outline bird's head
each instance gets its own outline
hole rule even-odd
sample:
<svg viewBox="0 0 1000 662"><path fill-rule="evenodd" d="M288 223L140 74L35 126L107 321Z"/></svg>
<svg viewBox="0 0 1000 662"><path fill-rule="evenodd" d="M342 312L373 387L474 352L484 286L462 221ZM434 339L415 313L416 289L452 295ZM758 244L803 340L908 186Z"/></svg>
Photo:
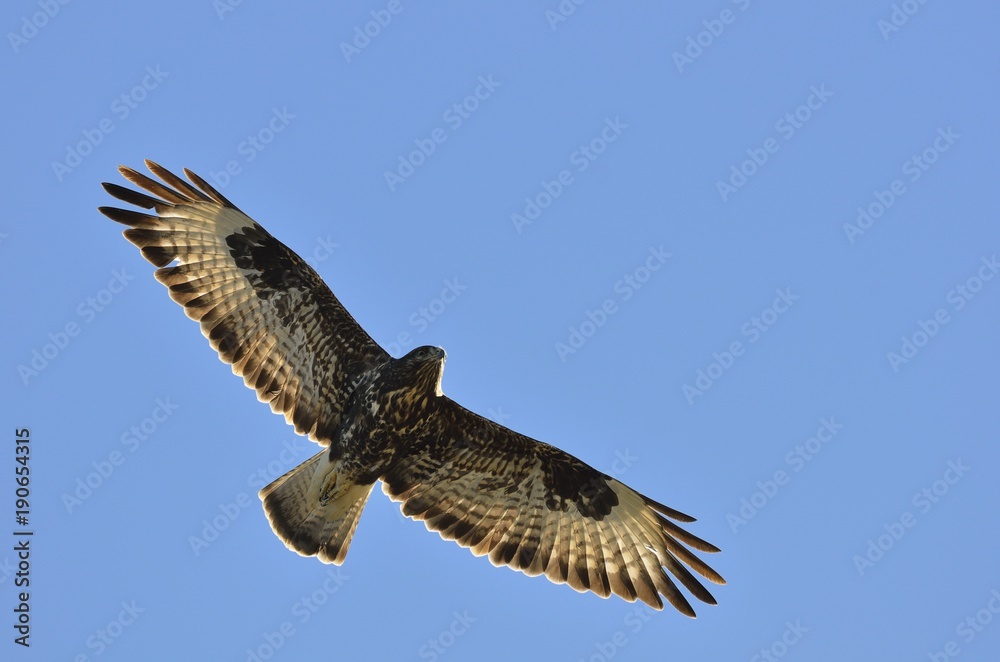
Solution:
<svg viewBox="0 0 1000 662"><path fill-rule="evenodd" d="M422 390L432 390L436 396L444 395L441 389L441 380L447 355L443 348L425 345L412 350L399 360L402 368L413 376L414 380Z"/></svg>

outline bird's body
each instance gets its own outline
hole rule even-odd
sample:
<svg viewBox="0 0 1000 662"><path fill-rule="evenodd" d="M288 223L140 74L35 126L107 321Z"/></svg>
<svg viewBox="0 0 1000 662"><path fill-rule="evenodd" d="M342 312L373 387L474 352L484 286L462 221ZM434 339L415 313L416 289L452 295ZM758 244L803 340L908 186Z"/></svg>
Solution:
<svg viewBox="0 0 1000 662"><path fill-rule="evenodd" d="M290 549L332 563L343 563L371 488L380 481L387 496L402 503L403 513L493 562L606 597L613 594L662 608L662 595L687 616L695 613L668 575L672 575L698 599L713 604L715 600L685 566L716 583L725 581L686 547L713 553L718 549L669 521L690 522L694 519L644 496L559 449L520 434L465 409L443 394L441 387L445 352L425 345L398 359L390 356L370 338L305 262L193 173L185 171L194 187L152 162L146 164L166 185L125 167L122 175L158 198L109 183L104 187L118 199L155 211L156 215L102 206L102 213L131 227L124 234L158 268L156 276L200 326L223 361L302 434L325 448L259 492L272 528Z"/></svg>

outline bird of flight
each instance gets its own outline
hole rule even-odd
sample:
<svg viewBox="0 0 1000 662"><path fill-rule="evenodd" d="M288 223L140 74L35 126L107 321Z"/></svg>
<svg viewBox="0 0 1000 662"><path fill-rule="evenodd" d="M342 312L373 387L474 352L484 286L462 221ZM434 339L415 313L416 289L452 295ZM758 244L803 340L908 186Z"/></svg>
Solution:
<svg viewBox="0 0 1000 662"><path fill-rule="evenodd" d="M647 497L563 451L513 431L465 409L442 393L441 381L446 355L440 347L420 346L399 359L391 357L358 324L311 267L197 175L185 169L189 183L148 159L146 165L160 182L122 165L120 173L145 193L111 183L102 184L113 197L151 212L99 207L104 215L129 227L123 234L156 267L155 276L200 328L222 360L298 432L325 448L261 490L260 498L274 532L292 551L335 564L343 563L363 509L375 483L412 518L494 563L607 597L613 593L631 602L639 599L657 609L664 607L661 596L690 618L696 614L670 575L703 603L717 602L688 568L718 585L726 581L688 548L711 553L720 550L674 524L695 519Z"/></svg>

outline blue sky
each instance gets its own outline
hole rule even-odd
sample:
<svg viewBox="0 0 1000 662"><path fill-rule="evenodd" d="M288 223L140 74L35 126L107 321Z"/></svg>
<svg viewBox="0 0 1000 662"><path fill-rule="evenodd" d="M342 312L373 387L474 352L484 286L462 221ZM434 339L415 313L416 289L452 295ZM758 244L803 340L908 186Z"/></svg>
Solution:
<svg viewBox="0 0 1000 662"><path fill-rule="evenodd" d="M993 660L1000 649L996 423L1000 232L997 228L996 27L1000 9L987 3L845 2L822 6L738 0L696 4L508 3L498 7L453 3L68 3L40 1L5 3L3 175L7 210L0 224L0 255L8 288L3 379L5 447L0 558L4 659L71 660L525 659L552 660ZM316 451L231 375L114 224L96 213L119 163L140 167L144 157L199 173L313 265L372 337L398 356L421 343L448 349L443 390L467 407L571 452L646 494L699 518L689 529L724 550L709 559L729 582L695 620L584 594L492 566L407 519L378 491L368 504L346 563L339 570L289 552L269 530L256 490ZM30 429L31 648L15 645L14 429Z"/></svg>

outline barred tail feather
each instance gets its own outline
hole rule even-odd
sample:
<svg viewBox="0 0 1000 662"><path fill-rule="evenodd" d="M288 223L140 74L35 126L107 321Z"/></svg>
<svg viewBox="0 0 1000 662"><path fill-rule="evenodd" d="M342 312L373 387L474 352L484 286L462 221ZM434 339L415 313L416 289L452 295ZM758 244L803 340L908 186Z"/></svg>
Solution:
<svg viewBox="0 0 1000 662"><path fill-rule="evenodd" d="M262 489L259 494L272 529L288 548L304 556L316 556L325 563L342 564L345 558L359 519L374 484L349 486L337 497L324 504L319 502L320 488L325 481L317 474L328 451L324 450L302 464L294 468Z"/></svg>

